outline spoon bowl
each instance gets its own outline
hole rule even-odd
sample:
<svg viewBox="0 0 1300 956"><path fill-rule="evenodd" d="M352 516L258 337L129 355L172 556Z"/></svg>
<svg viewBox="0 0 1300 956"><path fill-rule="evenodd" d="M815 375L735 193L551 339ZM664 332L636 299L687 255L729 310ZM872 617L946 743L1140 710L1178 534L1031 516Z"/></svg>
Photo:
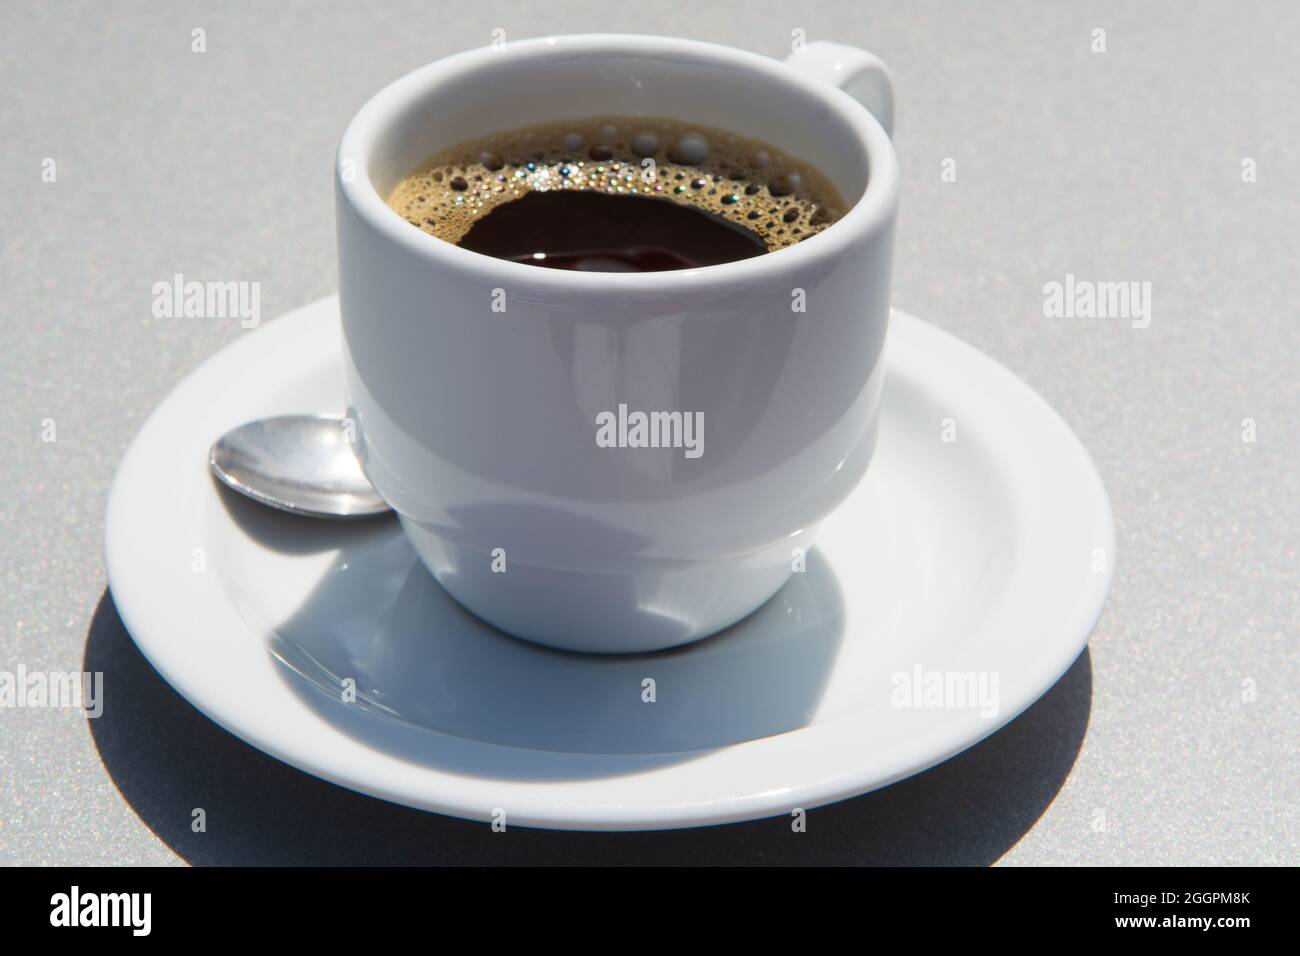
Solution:
<svg viewBox="0 0 1300 956"><path fill-rule="evenodd" d="M344 419L326 415L285 415L248 422L224 434L210 449L209 464L214 475L230 488L261 503L290 513L313 517L351 519L378 516L391 510L371 485L358 463Z"/></svg>

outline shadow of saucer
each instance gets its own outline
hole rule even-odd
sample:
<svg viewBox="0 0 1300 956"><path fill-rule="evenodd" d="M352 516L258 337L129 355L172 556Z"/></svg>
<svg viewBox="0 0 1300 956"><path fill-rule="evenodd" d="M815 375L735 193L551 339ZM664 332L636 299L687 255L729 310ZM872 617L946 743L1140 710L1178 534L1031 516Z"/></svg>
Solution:
<svg viewBox="0 0 1300 956"><path fill-rule="evenodd" d="M997 860L1032 827L1057 795L1077 757L1087 729L1092 693L1091 662L1086 650L1053 688L1016 720L975 747L926 772L873 793L809 812L807 833L792 833L788 817L712 828L646 833L565 833L513 828L500 835L483 825L408 809L337 787L281 763L235 738L204 717L166 684L135 647L106 591L92 620L85 651L84 669L104 672L106 705L101 716L89 721L93 739L114 785L152 831L185 860L199 865L628 864L797 864L986 865ZM205 810L206 832L191 831L194 809Z"/></svg>

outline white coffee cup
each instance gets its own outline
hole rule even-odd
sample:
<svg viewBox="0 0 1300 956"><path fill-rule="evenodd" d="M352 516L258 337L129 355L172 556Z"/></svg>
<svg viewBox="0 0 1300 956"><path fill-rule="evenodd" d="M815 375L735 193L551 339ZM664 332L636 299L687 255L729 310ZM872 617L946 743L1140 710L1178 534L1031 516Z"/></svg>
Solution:
<svg viewBox="0 0 1300 956"><path fill-rule="evenodd" d="M338 153L336 191L346 393L366 474L397 513L418 554L445 589L475 615L512 634L553 647L592 652L645 652L693 641L731 625L765 603L800 565L820 523L857 485L874 450L881 389L899 175L890 138L892 92L884 65L868 53L835 44L813 42L783 62L719 45L652 36L582 35L520 41L452 56L400 78L365 104L345 131ZM436 152L471 139L548 121L603 116L664 116L765 141L828 175L851 207L837 223L791 248L721 265L659 273L596 273L559 270L500 260L460 248L413 228L384 203L394 185ZM601 447L597 433L622 407L625 422L636 411L699 414L698 457L682 447Z"/></svg>

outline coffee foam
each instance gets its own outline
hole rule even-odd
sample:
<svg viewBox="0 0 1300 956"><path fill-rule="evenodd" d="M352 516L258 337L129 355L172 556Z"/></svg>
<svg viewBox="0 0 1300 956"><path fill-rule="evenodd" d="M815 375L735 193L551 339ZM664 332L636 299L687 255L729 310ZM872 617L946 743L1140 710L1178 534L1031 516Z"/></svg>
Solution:
<svg viewBox="0 0 1300 956"><path fill-rule="evenodd" d="M818 171L761 142L716 129L690 126L666 118L605 117L550 123L484 137L439 153L398 184L386 203L411 224L447 242L458 243L476 221L496 207L534 191L583 190L666 199L707 211L749 229L773 251L795 244L823 230L843 215L847 207L834 186Z"/></svg>

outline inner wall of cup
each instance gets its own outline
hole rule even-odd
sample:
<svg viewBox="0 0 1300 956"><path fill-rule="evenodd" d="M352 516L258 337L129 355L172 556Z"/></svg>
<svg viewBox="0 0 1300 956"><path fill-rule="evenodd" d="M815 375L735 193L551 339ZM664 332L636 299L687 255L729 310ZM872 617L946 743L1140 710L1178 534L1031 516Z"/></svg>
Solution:
<svg viewBox="0 0 1300 956"><path fill-rule="evenodd" d="M557 52L542 57L501 52L412 91L377 132L367 166L375 190L385 198L402 178L435 153L471 139L547 122L604 115L661 116L720 129L769 143L796 161L810 163L831 179L851 208L866 190L869 169L866 148L850 125L821 98L775 75L694 54Z"/></svg>

